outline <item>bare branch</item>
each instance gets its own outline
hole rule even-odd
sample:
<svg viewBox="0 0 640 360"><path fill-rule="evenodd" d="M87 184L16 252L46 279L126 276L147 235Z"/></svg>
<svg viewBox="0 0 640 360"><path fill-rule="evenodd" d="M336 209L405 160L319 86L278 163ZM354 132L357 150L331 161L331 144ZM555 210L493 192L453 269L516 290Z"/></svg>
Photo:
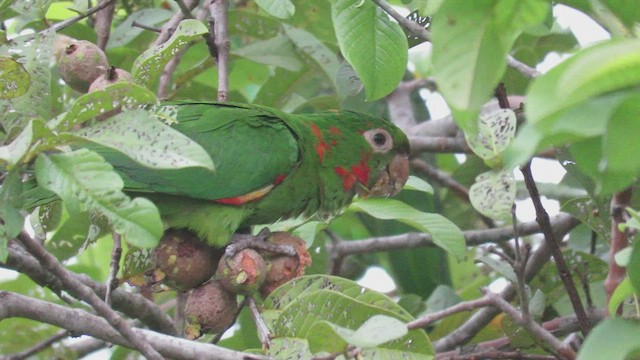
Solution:
<svg viewBox="0 0 640 360"><path fill-rule="evenodd" d="M605 303L609 304L612 295L616 288L624 279L626 275L626 268L618 265L615 259L616 254L620 251L628 247L629 243L628 235L626 231L621 231L619 225L626 222L625 209L630 206L633 191L632 188L628 188L613 195L610 206L611 208L611 245L609 253L609 271L605 280L604 285L607 299ZM622 307L618 307L616 314L622 315Z"/></svg>
<svg viewBox="0 0 640 360"><path fill-rule="evenodd" d="M489 306L493 301L487 297L483 297L475 300L462 302L440 311L426 315L408 323L407 326L410 329L421 328L429 325L448 316L461 312L472 311L479 308Z"/></svg>
<svg viewBox="0 0 640 360"><path fill-rule="evenodd" d="M391 5L387 3L383 0L374 0L372 1L398 22L402 27L406 29L414 36L426 41L431 41L431 36L430 32L415 22L408 19L403 16L393 9Z"/></svg>
<svg viewBox="0 0 640 360"><path fill-rule="evenodd" d="M140 23L134 20L131 25L133 27L137 27L146 30L154 32L161 33L162 30L157 28Z"/></svg>
<svg viewBox="0 0 640 360"><path fill-rule="evenodd" d="M518 324L528 330L531 335L550 346L552 349L564 358L571 360L575 359L576 355L572 349L567 347L557 338L539 324L529 319L530 320L525 319L519 311L497 294L496 294L486 290L484 292L487 297L492 300L493 304L498 307L513 319Z"/></svg>
<svg viewBox="0 0 640 360"><path fill-rule="evenodd" d="M3 360L21 360L26 359L48 348L55 343L69 336L68 330L61 330L52 336L44 340L21 352L10 355L3 357Z"/></svg>
<svg viewBox="0 0 640 360"><path fill-rule="evenodd" d="M114 233L113 236L113 248L111 256L110 269L109 275L106 283L106 287L105 302L108 306L111 306L111 295L112 291L118 287L119 283L117 276L122 253L121 240L120 234Z"/></svg>
<svg viewBox="0 0 640 360"><path fill-rule="evenodd" d="M170 319L162 309L152 302L140 295L127 292L121 289L115 289L112 293L112 304L113 308L132 318L137 318L154 330L171 335L176 335L177 331ZM68 292L75 297L80 297L73 290L65 288L60 279L55 276L44 269L43 264L28 253L21 247L13 241L10 241L8 248L9 256L6 263L1 265L5 267L17 271L26 275L41 286L50 288L55 293L59 293L64 290ZM70 275L90 288L100 297L104 297L106 293L106 286L93 280L85 275L69 273Z"/></svg>
<svg viewBox="0 0 640 360"><path fill-rule="evenodd" d="M521 73L524 76L530 79L532 79L541 75L539 71L531 67L516 59L513 56L509 55L507 57L507 65Z"/></svg>
<svg viewBox="0 0 640 360"><path fill-rule="evenodd" d="M217 101L227 101L229 90L229 78L228 80L229 68L228 59L230 43L227 32L228 30L227 18L228 8L228 0L213 0L209 8L212 16L212 32L213 32L218 55L217 59L218 71L218 86Z"/></svg>
<svg viewBox="0 0 640 360"><path fill-rule="evenodd" d="M344 241L334 244L328 245L330 253L334 253L338 256L344 256L358 254L371 253L384 251L429 246L435 246L430 235L425 233L407 233L407 234L377 237L361 240ZM473 230L465 231L464 235L468 246L478 245L488 243L497 243L510 240L514 235L514 231L512 226L507 226L499 228L482 230ZM560 213L551 220L552 227L556 228L572 228L580 222L567 213ZM541 232L538 222L526 222L518 225L518 230L521 235L529 235Z"/></svg>
<svg viewBox="0 0 640 360"><path fill-rule="evenodd" d="M18 317L32 319L67 329L72 333L89 335L107 342L131 348L135 348L130 338L124 336L113 329L105 319L78 308L70 308L56 304L5 291L0 291L0 319ZM136 336L155 348L166 358L178 359L227 360L265 360L269 357L230 350L215 345L192 341L137 328L131 330Z"/></svg>
<svg viewBox="0 0 640 360"><path fill-rule="evenodd" d="M585 310L578 293L570 271L562 253L559 240L557 240L549 220L549 216L542 204L531 170L531 163L529 162L520 169L523 174L525 183L529 192L536 211L536 220L539 224L545 237L545 241L548 245L551 251L561 279L564 285L574 310L580 322L582 334L585 336L590 332L591 326L587 317Z"/></svg>
<svg viewBox="0 0 640 360"><path fill-rule="evenodd" d="M115 2L116 1L112 2L106 7L97 12L95 18L95 25L94 25L97 35L97 46L104 50L105 50L107 44L110 36L111 27L115 11Z"/></svg>
<svg viewBox="0 0 640 360"><path fill-rule="evenodd" d="M60 22L53 25L49 28L57 32L85 18L105 8L111 4L115 2L115 0L105 0L94 7L88 10L84 13L74 17L65 20Z"/></svg>
<svg viewBox="0 0 640 360"><path fill-rule="evenodd" d="M72 273L62 266L54 256L47 252L40 242L32 238L23 230L19 236L20 241L31 254L37 259L42 262L45 268L60 279L65 288L71 289L78 295L80 299L88 303L116 329L121 334L130 341L133 346L149 359L156 359L161 360L162 356L136 333L132 331L128 324L113 310L106 304L87 286L73 277Z"/></svg>
<svg viewBox="0 0 640 360"><path fill-rule="evenodd" d="M412 151L414 155L421 152L440 153L472 153L466 141L463 137L441 137L409 136L409 139Z"/></svg>
<svg viewBox="0 0 640 360"><path fill-rule="evenodd" d="M259 310L255 301L250 295L245 298L245 303L247 303L258 332L258 336L263 348L269 348L271 344L270 332Z"/></svg>

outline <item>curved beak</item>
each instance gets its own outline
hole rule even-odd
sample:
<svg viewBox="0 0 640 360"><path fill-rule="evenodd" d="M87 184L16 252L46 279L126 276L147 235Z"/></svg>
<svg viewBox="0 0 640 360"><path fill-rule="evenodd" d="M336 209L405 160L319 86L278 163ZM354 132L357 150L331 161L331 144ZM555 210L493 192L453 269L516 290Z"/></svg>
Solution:
<svg viewBox="0 0 640 360"><path fill-rule="evenodd" d="M372 188L368 191L368 195L377 196L392 196L400 192L407 180L409 175L409 164L408 155L404 154L397 154L388 165L385 170L383 170L380 176Z"/></svg>

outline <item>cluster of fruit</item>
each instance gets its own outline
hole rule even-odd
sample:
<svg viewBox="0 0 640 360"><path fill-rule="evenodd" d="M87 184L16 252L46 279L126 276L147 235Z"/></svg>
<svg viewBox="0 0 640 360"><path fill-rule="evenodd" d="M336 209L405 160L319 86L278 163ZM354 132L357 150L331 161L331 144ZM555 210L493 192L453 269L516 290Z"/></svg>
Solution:
<svg viewBox="0 0 640 360"><path fill-rule="evenodd" d="M185 317L186 321L185 334L187 338L196 338L205 333L221 333L233 324L238 308L237 295L253 295L259 293L266 296L279 286L296 277L303 275L306 267L311 264L311 258L302 239L285 232L275 232L270 234L266 240L272 244L292 246L296 252L296 256L279 255L256 251L252 249L244 249L231 256L226 255L223 249L208 246L197 238L194 233L184 230L168 230L152 253L154 279L178 291L190 291L185 305Z"/></svg>
<svg viewBox="0 0 640 360"><path fill-rule="evenodd" d="M131 82L132 78L130 73L124 70L110 67L105 53L97 45L85 40L77 40L67 36L58 34L56 36L54 52L57 62L60 74L65 83L75 90L84 93L100 90L111 84L121 81Z"/></svg>

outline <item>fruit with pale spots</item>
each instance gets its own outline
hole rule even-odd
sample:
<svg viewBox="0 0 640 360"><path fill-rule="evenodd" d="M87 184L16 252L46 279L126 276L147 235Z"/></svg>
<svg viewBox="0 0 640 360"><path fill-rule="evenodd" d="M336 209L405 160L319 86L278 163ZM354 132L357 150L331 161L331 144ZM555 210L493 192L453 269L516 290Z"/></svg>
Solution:
<svg viewBox="0 0 640 360"><path fill-rule="evenodd" d="M222 250L217 248L211 247L202 242L194 233L186 230L175 230L171 229L166 231L163 237L153 252L153 262L156 268L164 274L163 283L170 287L182 291L194 288L208 280L214 275L217 264L222 254Z"/></svg>
<svg viewBox="0 0 640 360"><path fill-rule="evenodd" d="M257 251L250 249L245 249L240 251L231 257L224 255L218 264L218 268L216 272L216 277L224 288L231 292L236 294L249 295L254 294L262 285L265 279L266 273L266 264L264 259Z"/></svg>
<svg viewBox="0 0 640 360"><path fill-rule="evenodd" d="M88 41L82 40L72 42L63 49L60 53L58 64L60 75L67 85L80 92L86 93L91 85L100 75L104 74L108 67L108 62L105 53L96 45Z"/></svg>
<svg viewBox="0 0 640 360"><path fill-rule="evenodd" d="M266 296L278 287L292 279L303 275L307 266L311 265L312 261L311 257L306 248L306 243L300 238L292 235L286 232L273 232L267 239L268 242L275 244L292 246L296 252L296 256L279 255L269 254L263 254L267 264L267 270L264 283L260 289L261 293Z"/></svg>
<svg viewBox="0 0 640 360"><path fill-rule="evenodd" d="M185 337L189 339L195 339L206 333L219 333L223 332L232 325L235 319L238 306L236 295L232 294L222 287L219 281L212 280L198 287L191 292L186 300L185 309L185 317L186 323L184 331Z"/></svg>

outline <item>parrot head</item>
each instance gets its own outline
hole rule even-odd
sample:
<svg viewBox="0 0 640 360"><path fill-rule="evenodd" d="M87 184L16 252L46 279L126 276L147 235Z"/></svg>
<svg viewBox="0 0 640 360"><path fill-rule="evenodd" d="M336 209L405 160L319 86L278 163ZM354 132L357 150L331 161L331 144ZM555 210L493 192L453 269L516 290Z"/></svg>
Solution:
<svg viewBox="0 0 640 360"><path fill-rule="evenodd" d="M399 192L407 181L409 173L409 159L410 148L408 138L401 130L388 120L366 114L347 111L336 111L325 115L321 115L321 121L311 123L311 131L315 137L314 150L319 159L320 166L325 169L323 180L325 184L336 184L335 189L363 197L372 196L392 196Z"/></svg>

